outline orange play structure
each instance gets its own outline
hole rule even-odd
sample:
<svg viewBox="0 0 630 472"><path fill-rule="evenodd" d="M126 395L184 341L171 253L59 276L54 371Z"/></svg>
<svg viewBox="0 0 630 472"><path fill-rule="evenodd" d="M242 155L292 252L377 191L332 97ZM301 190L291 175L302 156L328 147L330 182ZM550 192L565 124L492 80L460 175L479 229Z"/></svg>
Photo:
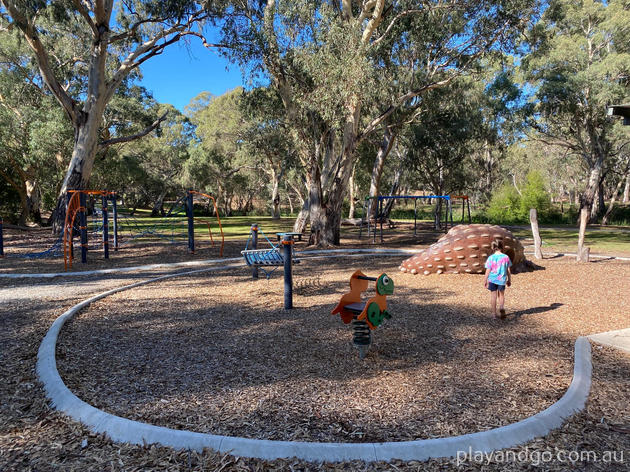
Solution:
<svg viewBox="0 0 630 472"><path fill-rule="evenodd" d="M191 203L190 201L191 209L191 214L192 216L192 196L197 195L206 198L212 201L214 208L221 236L220 258L223 256L224 244L224 235L220 218L218 209L215 198L213 196L193 190L189 190L188 194L191 198ZM214 242L209 221L195 218L195 220L207 225L210 240L213 247L214 247ZM194 253L194 238L192 243L189 240L189 252Z"/></svg>
<svg viewBox="0 0 630 472"><path fill-rule="evenodd" d="M110 197L115 196L115 192L104 191L100 190L67 190L70 197L67 206L63 232L64 265L64 269L67 270L72 267L73 253L73 237L74 225L77 214L85 215L85 197L90 195L93 196ZM80 231L85 232L86 228L85 217L80 224ZM81 248L87 248L87 242L82 235ZM107 245L108 241L104 239L103 244Z"/></svg>

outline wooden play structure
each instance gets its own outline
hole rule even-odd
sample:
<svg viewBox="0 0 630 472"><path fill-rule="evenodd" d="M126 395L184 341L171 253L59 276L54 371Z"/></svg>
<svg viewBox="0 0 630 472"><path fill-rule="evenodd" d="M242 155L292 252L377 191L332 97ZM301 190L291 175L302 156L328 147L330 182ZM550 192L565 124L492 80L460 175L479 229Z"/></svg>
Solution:
<svg viewBox="0 0 630 472"><path fill-rule="evenodd" d="M387 295L393 294L394 288L394 282L384 273L375 278L367 276L358 269L350 276L350 292L343 295L340 301L332 311L332 315L339 314L342 320L346 324L352 323L353 331L353 341L359 352L359 356L362 360L366 356L372 341L371 331L382 324L385 319L390 319L391 315L387 312ZM362 301L362 293L367 290L369 281L376 281L376 294L366 301Z"/></svg>

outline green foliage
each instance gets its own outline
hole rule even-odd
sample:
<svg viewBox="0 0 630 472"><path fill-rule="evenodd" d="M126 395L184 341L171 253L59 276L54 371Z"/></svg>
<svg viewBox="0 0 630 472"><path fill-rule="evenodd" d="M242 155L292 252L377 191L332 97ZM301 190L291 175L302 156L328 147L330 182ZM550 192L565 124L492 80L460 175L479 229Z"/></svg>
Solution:
<svg viewBox="0 0 630 472"><path fill-rule="evenodd" d="M45 206L54 200L58 184L71 153L73 134L70 126L52 97L33 85L38 79L38 71L30 59L26 46L14 33L0 30L0 185L11 187L12 191L2 194L2 210L3 216L23 224L28 220L38 221L41 208L40 202Z"/></svg>
<svg viewBox="0 0 630 472"><path fill-rule="evenodd" d="M547 191L541 174L535 171L529 173L527 177L527 182L520 197L520 217L528 219L530 209L535 208L540 219L545 219L551 207L551 201L549 193Z"/></svg>
<svg viewBox="0 0 630 472"><path fill-rule="evenodd" d="M486 213L488 220L497 224L511 224L524 222L522 216L520 196L514 186L505 183L500 189L493 194Z"/></svg>
<svg viewBox="0 0 630 472"><path fill-rule="evenodd" d="M512 184L505 184L497 191L493 194L487 209L480 218L483 220L497 224L529 223L529 215L530 209L535 208L540 222L550 222L558 219L558 215L552 209L550 194L546 189L544 180L539 172L532 171L527 176L527 181L520 193Z"/></svg>
<svg viewBox="0 0 630 472"><path fill-rule="evenodd" d="M628 92L630 63L630 32L627 27L630 22L630 11L627 0L595 1L553 0L528 35L529 53L523 57L521 70L525 78L535 90L535 107L529 121L541 139L582 160L583 166L580 178L582 182L580 192L586 205L590 206L602 176L622 155L621 151L630 140L627 132L622 135L615 132L616 120L610 120L606 115L606 107L612 103L626 103L630 97Z"/></svg>

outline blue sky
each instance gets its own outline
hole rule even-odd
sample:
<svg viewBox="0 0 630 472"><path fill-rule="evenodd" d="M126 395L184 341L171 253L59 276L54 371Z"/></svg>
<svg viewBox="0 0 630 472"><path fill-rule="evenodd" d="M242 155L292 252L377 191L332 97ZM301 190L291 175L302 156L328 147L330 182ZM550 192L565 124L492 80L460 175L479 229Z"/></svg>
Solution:
<svg viewBox="0 0 630 472"><path fill-rule="evenodd" d="M201 92L208 91L215 95L220 95L229 90L243 84L239 68L235 65L231 65L214 51L204 48L199 40L192 39L189 45L180 42L167 47L163 54L154 57L146 61L140 68L144 78L139 82L150 91L158 102L171 104L182 111L187 104L197 95Z"/></svg>

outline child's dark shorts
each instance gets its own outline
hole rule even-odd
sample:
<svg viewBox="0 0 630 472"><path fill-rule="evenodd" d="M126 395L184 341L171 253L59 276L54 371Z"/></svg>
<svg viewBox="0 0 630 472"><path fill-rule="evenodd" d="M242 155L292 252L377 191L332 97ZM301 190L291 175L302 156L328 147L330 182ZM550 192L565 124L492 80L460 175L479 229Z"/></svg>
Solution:
<svg viewBox="0 0 630 472"><path fill-rule="evenodd" d="M505 285L500 285L490 282L488 284L488 290L493 291L504 291L506 287Z"/></svg>

